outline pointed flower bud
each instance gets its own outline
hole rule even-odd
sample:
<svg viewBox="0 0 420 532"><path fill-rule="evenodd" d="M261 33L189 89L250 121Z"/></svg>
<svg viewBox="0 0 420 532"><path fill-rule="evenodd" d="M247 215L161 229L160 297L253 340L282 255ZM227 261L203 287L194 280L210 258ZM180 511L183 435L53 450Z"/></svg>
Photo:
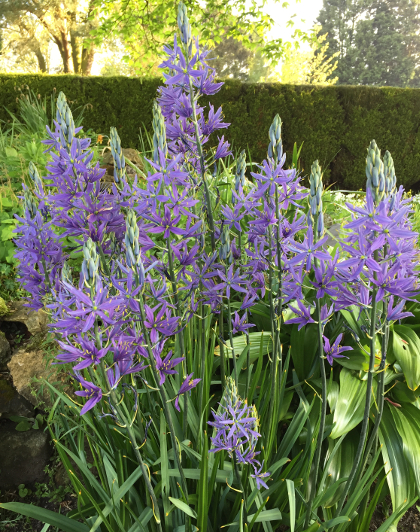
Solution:
<svg viewBox="0 0 420 532"><path fill-rule="evenodd" d="M274 118L273 122L269 130L269 137L270 141L268 149L268 157L276 160L277 164L280 161L283 155L283 150L281 132L281 126L282 124L280 116L277 114Z"/></svg>
<svg viewBox="0 0 420 532"><path fill-rule="evenodd" d="M385 191L385 186L381 187L383 191L380 191L380 183L383 178L384 180L384 165L381 159L381 153L374 139L372 140L368 149L368 154L366 160L366 175L367 179L366 188L371 190L376 204L383 198Z"/></svg>
<svg viewBox="0 0 420 532"><path fill-rule="evenodd" d="M65 282L69 284L72 284L72 278L71 269L70 267L66 261L64 261L63 264L61 274L61 278L62 282Z"/></svg>
<svg viewBox="0 0 420 532"><path fill-rule="evenodd" d="M322 236L324 232L324 224L322 196L323 192L322 170L317 159L312 165L310 177L310 193L308 198L309 202L310 210L308 214L308 225L312 227L314 224L314 218L318 215L317 229L318 237Z"/></svg>
<svg viewBox="0 0 420 532"><path fill-rule="evenodd" d="M163 152L166 158L168 151L166 137L166 132L165 121L161 111L160 105L155 101L153 107L153 121L152 123L154 132L153 139L153 159L155 163L159 163L159 149Z"/></svg>
<svg viewBox="0 0 420 532"><path fill-rule="evenodd" d="M96 244L89 238L86 242L83 247L83 255L84 257L82 265L82 271L84 278L84 280L88 287L94 284L96 276L98 272L99 262L99 257L96 251Z"/></svg>
<svg viewBox="0 0 420 532"><path fill-rule="evenodd" d="M114 178L117 183L124 178L125 174L125 160L124 156L122 152L121 141L117 131L115 127L111 127L110 132L110 142L111 152L114 159Z"/></svg>
<svg viewBox="0 0 420 532"><path fill-rule="evenodd" d="M220 240L221 240L221 245L219 250L219 254L220 260L226 261L228 258L230 263L232 261L231 257L230 234L229 226L228 225L224 225L222 229Z"/></svg>
<svg viewBox="0 0 420 532"><path fill-rule="evenodd" d="M387 195L391 194L395 191L396 185L396 179L394 163L393 159L389 151L386 151L384 158L384 169L385 187L385 191Z"/></svg>
<svg viewBox="0 0 420 532"><path fill-rule="evenodd" d="M126 257L127 265L132 268L139 264L140 259L139 234L139 229L137 223L137 219L136 214L133 210L129 210L127 214L126 221L125 246L126 244Z"/></svg>
<svg viewBox="0 0 420 532"><path fill-rule="evenodd" d="M245 150L242 150L237 160L236 172L235 179L235 191L238 192L240 187L244 187L245 182L246 162L246 154ZM232 203L235 204L235 198L232 193Z"/></svg>
<svg viewBox="0 0 420 532"><path fill-rule="evenodd" d="M36 200L34 196L31 191L27 188L25 186L24 193L24 197L23 201L24 205L24 211L28 210L29 214L32 218L36 215L38 209L37 208Z"/></svg>
<svg viewBox="0 0 420 532"><path fill-rule="evenodd" d="M42 181L40 177L37 169L35 165L31 160L29 163L28 170L30 178L34 181L37 190L39 194L43 194L43 188Z"/></svg>
<svg viewBox="0 0 420 532"><path fill-rule="evenodd" d="M56 120L60 127L60 141L62 145L67 151L70 149L75 133L75 126L73 118L72 113L67 103L66 98L63 92L60 92L57 99L56 110Z"/></svg>
<svg viewBox="0 0 420 532"><path fill-rule="evenodd" d="M181 35L181 42L188 46L191 44L191 27L189 22L186 5L181 1L178 6L178 11L177 22Z"/></svg>

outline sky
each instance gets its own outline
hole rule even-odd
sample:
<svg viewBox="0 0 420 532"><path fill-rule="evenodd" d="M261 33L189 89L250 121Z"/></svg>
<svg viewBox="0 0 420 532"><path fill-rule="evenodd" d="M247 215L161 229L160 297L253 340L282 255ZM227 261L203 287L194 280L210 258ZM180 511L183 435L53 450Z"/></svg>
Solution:
<svg viewBox="0 0 420 532"><path fill-rule="evenodd" d="M290 39L293 33L296 28L306 31L310 30L314 24L323 4L323 0L289 0L289 5L286 9L282 7L283 1L274 2L274 0L269 0L265 10L275 20L275 24L267 37L270 39L282 38L286 40ZM287 27L287 23L293 16L296 15L293 19L295 23L293 28Z"/></svg>

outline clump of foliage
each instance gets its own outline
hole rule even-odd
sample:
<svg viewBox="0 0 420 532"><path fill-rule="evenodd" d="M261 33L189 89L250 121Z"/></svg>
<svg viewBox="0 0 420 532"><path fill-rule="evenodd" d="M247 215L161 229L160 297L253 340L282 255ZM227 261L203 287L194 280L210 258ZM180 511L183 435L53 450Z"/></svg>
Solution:
<svg viewBox="0 0 420 532"><path fill-rule="evenodd" d="M390 493L394 510L379 532L395 524L419 496L420 416L419 407L420 341L413 327L420 312L418 304L417 233L413 230L411 201L397 184L394 162L388 151L383 158L375 140L370 143L366 160L366 193L362 205L345 203L350 215L336 244L327 244L323 171L317 160L312 165L307 189L297 168L286 169L280 116L276 115L268 131L267 158L247 175L245 151L232 162L229 143L221 135L215 147L209 147L210 135L228 127L219 108L203 109L199 97L221 89L206 61L207 54L192 37L186 7L180 3L177 20L179 31L163 62L165 81L153 106L153 146L146 181L129 181L118 130L111 128L110 143L115 165L112 191L100 188L103 171L94 163L89 138L81 138L63 93L58 96L55 125L44 142L52 157L44 177L31 165L34 192L24 185L24 212L16 229L20 278L31 308L49 308L51 331L60 339L56 362L70 365L75 390L73 398L47 384L57 396L47 422L78 499L78 508L64 516L21 503L2 506L68 531L199 530L274 530L281 524L299 532L323 530L366 532L377 502ZM65 241L72 238L81 260L80 272L70 269ZM86 462L86 439L99 477L94 476Z"/></svg>

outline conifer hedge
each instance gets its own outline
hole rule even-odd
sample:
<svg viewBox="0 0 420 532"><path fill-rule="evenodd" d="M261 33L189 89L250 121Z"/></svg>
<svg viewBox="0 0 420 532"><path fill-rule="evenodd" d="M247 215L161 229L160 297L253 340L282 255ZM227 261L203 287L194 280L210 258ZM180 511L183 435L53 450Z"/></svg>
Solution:
<svg viewBox="0 0 420 532"><path fill-rule="evenodd" d="M408 189L420 190L420 89L380 88L361 86L304 86L273 84L248 84L228 79L221 91L207 100L217 108L222 105L225 121L232 123L224 133L235 149L249 148L253 161L260 162L266 155L269 128L275 114L279 113L283 122L283 143L290 159L294 142L303 143L300 165L306 174L313 160L318 159L325 170L324 181L337 188L353 190L365 187L365 156L370 140L375 139L383 153L388 149L394 158L398 181ZM18 108L19 87L29 86L35 93L48 96L54 91L62 91L76 105L90 104L85 112L84 129L92 128L96 133L108 134L111 126L117 127L124 147L140 148L139 127L151 130L152 104L161 81L157 79L145 80L122 77L81 77L72 75L0 74L0 119L7 121L10 117L5 108L16 113Z"/></svg>

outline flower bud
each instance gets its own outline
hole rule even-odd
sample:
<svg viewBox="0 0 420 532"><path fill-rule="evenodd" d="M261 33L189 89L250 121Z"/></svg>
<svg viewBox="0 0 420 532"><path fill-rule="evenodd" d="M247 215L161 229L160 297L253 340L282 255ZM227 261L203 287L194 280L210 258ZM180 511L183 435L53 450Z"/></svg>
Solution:
<svg viewBox="0 0 420 532"><path fill-rule="evenodd" d="M366 162L366 173L367 181L366 188L371 190L375 203L379 203L381 196L379 189L379 185L381 180L384 175L384 165L381 159L381 153L375 141L376 140L372 140L367 151L368 151Z"/></svg>
<svg viewBox="0 0 420 532"><path fill-rule="evenodd" d="M31 191L27 188L25 186L24 193L24 201L23 199L24 207L24 211L28 210L29 214L32 218L36 216L37 210L37 206L35 198Z"/></svg>
<svg viewBox="0 0 420 532"><path fill-rule="evenodd" d="M73 118L72 113L67 103L66 98L63 92L60 92L57 99L56 110L56 120L60 127L60 141L63 147L69 152L75 133L75 126Z"/></svg>
<svg viewBox="0 0 420 532"><path fill-rule="evenodd" d="M99 262L99 257L96 251L96 244L89 238L86 242L83 247L83 253L84 259L82 265L82 271L84 278L85 283L89 286L92 286L95 280L95 278L98 272Z"/></svg>
<svg viewBox="0 0 420 532"><path fill-rule="evenodd" d="M141 260L140 254L139 237L139 229L137 223L137 219L136 214L133 210L129 210L127 214L126 221L126 231L124 240L126 247L126 257L127 265L132 268Z"/></svg>
<svg viewBox="0 0 420 532"><path fill-rule="evenodd" d="M310 180L310 184L309 205L310 209L308 213L308 225L312 227L314 224L314 218L317 214L318 218L322 213L322 196L323 192L322 171L320 166L318 160L313 162L311 167ZM323 219L322 221L322 228L323 226Z"/></svg>
<svg viewBox="0 0 420 532"><path fill-rule="evenodd" d="M42 181L40 177L37 169L35 165L31 160L29 163L28 170L30 178L34 181L36 187L39 194L43 194L43 188Z"/></svg>
<svg viewBox="0 0 420 532"><path fill-rule="evenodd" d="M110 132L110 142L111 152L114 159L114 178L117 183L124 178L125 174L125 160L124 156L122 152L121 141L119 136L115 127L111 127Z"/></svg>
<svg viewBox="0 0 420 532"><path fill-rule="evenodd" d="M389 195L395 190L396 184L396 180L395 169L393 159L389 151L386 151L384 158L384 166L385 186L386 194Z"/></svg>
<svg viewBox="0 0 420 532"><path fill-rule="evenodd" d="M325 229L324 226L324 215L322 210L321 210L318 216L317 224L317 228L318 238L321 238L324 234Z"/></svg>
<svg viewBox="0 0 420 532"><path fill-rule="evenodd" d="M168 153L166 138L166 132L165 121L160 108L159 104L155 101L153 107L153 121L152 123L154 132L153 141L153 146L154 150L153 155L153 159L155 163L159 163L159 147L166 157Z"/></svg>
<svg viewBox="0 0 420 532"><path fill-rule="evenodd" d="M245 150L242 150L237 160L235 180L235 192L239 192L240 187L244 187L245 182L246 162L246 154ZM235 204L235 199L232 193L232 203Z"/></svg>
<svg viewBox="0 0 420 532"><path fill-rule="evenodd" d="M221 246L219 250L219 254L220 260L226 261L230 257L231 253L230 242L230 231L228 226L224 225L222 229L222 230L220 238L221 242Z"/></svg>
<svg viewBox="0 0 420 532"><path fill-rule="evenodd" d="M178 6L178 11L177 22L181 35L181 41L186 45L190 46L191 42L191 28L188 17L187 13L187 9L184 3L180 2Z"/></svg>
<svg viewBox="0 0 420 532"><path fill-rule="evenodd" d="M67 262L65 261L64 261L61 272L61 280L69 284L72 284L72 280L71 269Z"/></svg>
<svg viewBox="0 0 420 532"><path fill-rule="evenodd" d="M283 150L281 132L281 127L282 123L279 115L277 113L274 118L273 122L269 130L269 136L270 142L268 148L268 157L274 159L278 163L282 158L283 154Z"/></svg>

